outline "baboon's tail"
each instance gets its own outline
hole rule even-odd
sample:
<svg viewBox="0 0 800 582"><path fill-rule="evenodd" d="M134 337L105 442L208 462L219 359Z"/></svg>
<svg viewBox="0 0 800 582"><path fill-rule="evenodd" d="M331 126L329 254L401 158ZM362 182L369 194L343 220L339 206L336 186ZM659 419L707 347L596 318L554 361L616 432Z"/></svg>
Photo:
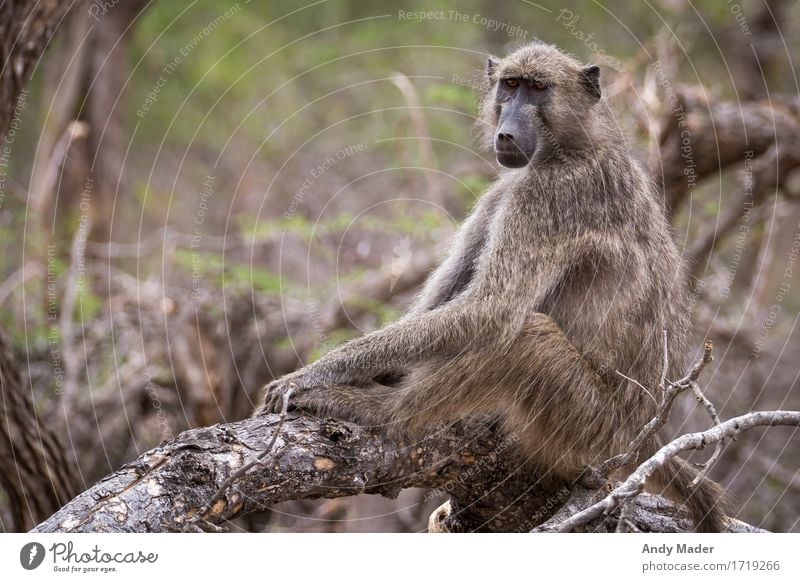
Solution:
<svg viewBox="0 0 800 582"><path fill-rule="evenodd" d="M705 478L694 487L689 486L699 472L685 461L677 457L673 457L670 461L661 467L653 474L654 484L658 488L662 489L666 495L686 508L694 520L696 532L721 532L726 530L725 521L725 515L730 504L730 500L724 489L712 480Z"/></svg>

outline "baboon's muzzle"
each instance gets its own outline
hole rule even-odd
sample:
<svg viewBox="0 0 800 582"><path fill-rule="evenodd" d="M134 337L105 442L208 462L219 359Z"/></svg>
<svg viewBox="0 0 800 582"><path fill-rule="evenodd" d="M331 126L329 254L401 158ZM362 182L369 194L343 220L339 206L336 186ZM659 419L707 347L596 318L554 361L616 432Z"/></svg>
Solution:
<svg viewBox="0 0 800 582"><path fill-rule="evenodd" d="M535 129L528 116L521 111L524 98L516 97L503 108L495 138L494 148L498 162L505 167L518 168L527 165L535 152L537 142Z"/></svg>

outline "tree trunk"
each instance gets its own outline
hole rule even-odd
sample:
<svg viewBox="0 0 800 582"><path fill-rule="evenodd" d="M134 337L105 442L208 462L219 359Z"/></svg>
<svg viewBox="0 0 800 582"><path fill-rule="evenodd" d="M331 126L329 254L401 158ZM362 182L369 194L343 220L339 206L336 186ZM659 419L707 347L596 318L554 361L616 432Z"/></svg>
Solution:
<svg viewBox="0 0 800 582"><path fill-rule="evenodd" d="M8 496L12 528L16 531L27 531L40 521L53 513L80 490L80 484L59 440L46 426L39 422L30 390L22 385L10 346L4 332L0 331L0 484Z"/></svg>
<svg viewBox="0 0 800 582"><path fill-rule="evenodd" d="M39 423L30 391L22 385L9 342L4 332L0 330L0 442L0 484L8 497L12 528L18 531L25 531L58 508L80 490L80 485L68 462L60 442L50 430ZM40 56L49 44L73 3L56 0L23 1L7 0L0 5L0 137L8 131L16 131L14 126L26 104L23 89Z"/></svg>
<svg viewBox="0 0 800 582"><path fill-rule="evenodd" d="M0 135L5 134L15 114L18 99L39 57L46 47L68 11L72 3L58 0L40 0L35 2L28 0L6 0L0 4Z"/></svg>
<svg viewBox="0 0 800 582"><path fill-rule="evenodd" d="M88 150L92 177L94 181L92 195L92 227L88 238L94 241L109 241L111 215L124 167L125 152L128 140L124 124L124 92L130 73L129 56L130 32L136 19L147 4L148 0L127 0L114 6L99 18L100 22L94 24L91 34L90 74L87 78L91 83L86 101L85 115L90 127Z"/></svg>

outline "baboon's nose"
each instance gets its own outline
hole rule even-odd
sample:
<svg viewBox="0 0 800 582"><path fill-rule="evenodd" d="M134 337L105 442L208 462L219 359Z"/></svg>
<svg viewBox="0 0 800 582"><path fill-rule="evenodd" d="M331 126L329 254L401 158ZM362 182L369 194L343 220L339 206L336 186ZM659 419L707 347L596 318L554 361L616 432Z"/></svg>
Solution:
<svg viewBox="0 0 800 582"><path fill-rule="evenodd" d="M497 138L499 142L503 143L504 142L510 143L514 142L514 135L510 133L505 132L501 132L497 134Z"/></svg>

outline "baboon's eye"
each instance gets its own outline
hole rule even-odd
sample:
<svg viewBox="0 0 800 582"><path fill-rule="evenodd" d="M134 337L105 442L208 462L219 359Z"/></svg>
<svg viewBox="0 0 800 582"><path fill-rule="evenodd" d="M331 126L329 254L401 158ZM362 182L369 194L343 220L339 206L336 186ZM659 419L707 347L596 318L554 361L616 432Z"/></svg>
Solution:
<svg viewBox="0 0 800 582"><path fill-rule="evenodd" d="M503 82L504 86L508 88L517 88L519 85L519 81L516 79L510 78L508 79L504 79Z"/></svg>
<svg viewBox="0 0 800 582"><path fill-rule="evenodd" d="M546 84L542 83L543 82L534 81L530 80L532 81L529 81L529 87L534 90L539 91L545 90L547 88Z"/></svg>

